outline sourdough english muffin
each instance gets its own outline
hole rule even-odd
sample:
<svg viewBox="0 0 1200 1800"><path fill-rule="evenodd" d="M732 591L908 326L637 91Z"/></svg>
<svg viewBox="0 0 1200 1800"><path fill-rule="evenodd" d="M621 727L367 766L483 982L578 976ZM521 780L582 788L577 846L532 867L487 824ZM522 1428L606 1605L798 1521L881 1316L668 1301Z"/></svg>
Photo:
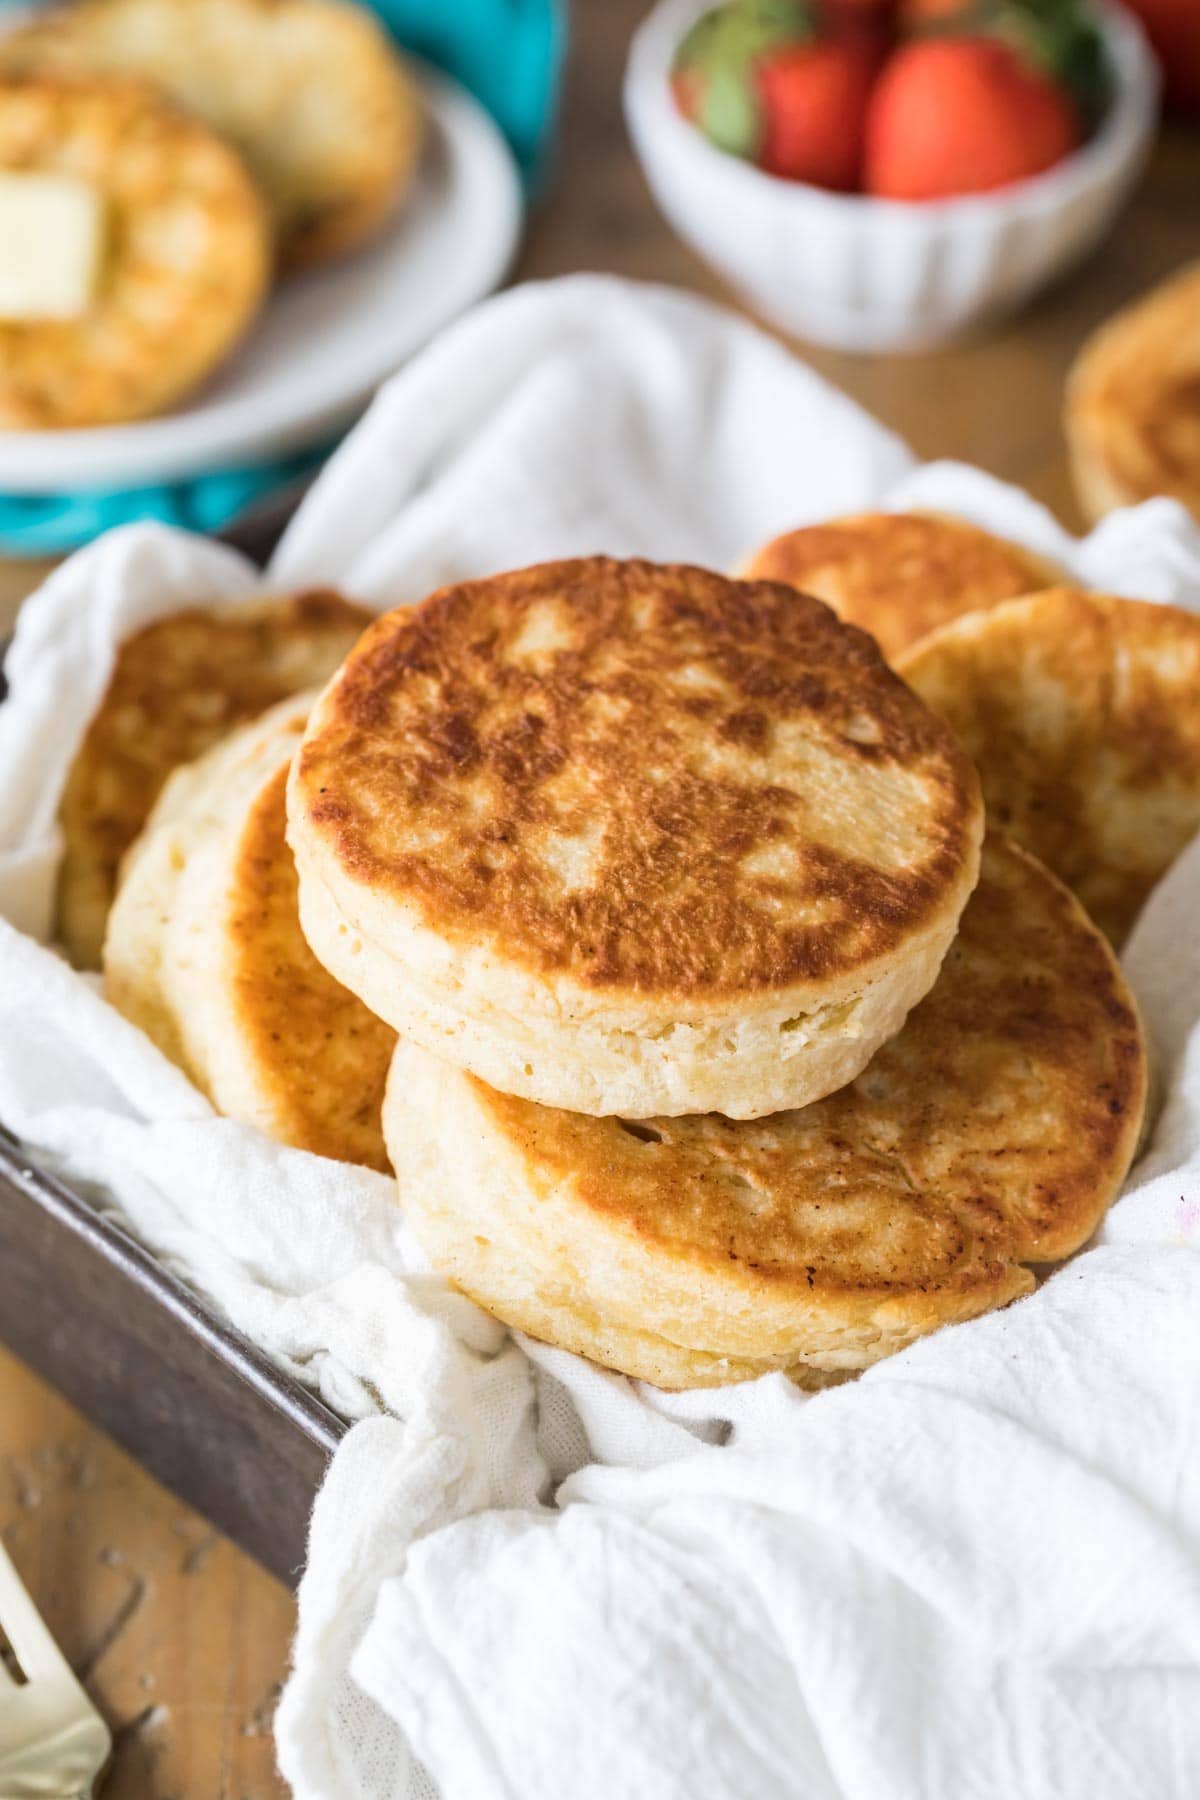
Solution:
<svg viewBox="0 0 1200 1800"><path fill-rule="evenodd" d="M170 771L196 758L232 729L289 695L327 680L373 615L330 590L313 590L294 595L267 597L214 609L188 609L165 616L132 635L120 646L108 687L72 765L59 809L64 846L58 884L56 934L78 967L97 968L120 859L140 832Z"/></svg>
<svg viewBox="0 0 1200 1800"><path fill-rule="evenodd" d="M78 247L89 268L76 302L62 317L38 312L0 317L0 430L89 426L137 418L164 410L209 374L241 337L259 308L268 281L270 256L266 219L257 191L239 158L219 137L139 83L0 77L0 174L21 186L36 177L59 197L65 188L88 216L87 243ZM5 245L6 274L39 251L36 242ZM53 231L57 214L48 204L35 213Z"/></svg>
<svg viewBox="0 0 1200 1800"><path fill-rule="evenodd" d="M328 1157L386 1169L380 1110L395 1034L334 981L312 955L299 928L295 869L285 841L285 784L288 763L302 735L309 699L300 697L281 704L169 778L144 832L130 852L110 918L104 953L106 992L113 1004L186 1071L222 1113L253 1124L278 1141Z"/></svg>
<svg viewBox="0 0 1200 1800"><path fill-rule="evenodd" d="M1200 265L1197 261L1114 318L1087 342L1068 378L1065 423L1077 495L1085 514L1094 522L1111 510L1159 495L1175 497L1200 518Z"/></svg>
<svg viewBox="0 0 1200 1800"><path fill-rule="evenodd" d="M414 176L423 134L423 112L412 81L375 18L365 8L338 0L76 0L75 5L58 5L0 41L0 65L11 69L135 74L152 81L238 148L267 198L281 262L288 268L320 262L360 245L387 220Z"/></svg>
<svg viewBox="0 0 1200 1800"><path fill-rule="evenodd" d="M956 621L921 645L898 666L906 681L949 722L980 770L989 818L1040 858L1075 891L1095 921L1116 945L1123 942L1149 892L1200 827L1200 618L1176 608L1060 588Z"/></svg>
<svg viewBox="0 0 1200 1800"><path fill-rule="evenodd" d="M976 774L948 731L885 666L874 644L819 603L778 584L733 582L699 569L597 558L548 564L448 588L370 628L315 708L289 786L289 834L300 874L302 926L325 966L398 1030L505 1091L584 1112L765 1114L812 1098L849 1081L931 985L976 877L981 814Z"/></svg>
<svg viewBox="0 0 1200 1800"><path fill-rule="evenodd" d="M1002 1305L1034 1287L1031 1267L1062 1259L1086 1241L1120 1187L1138 1140L1146 1087L1145 1057L1135 1009L1108 946L1064 887L1008 840L989 833L981 876L934 989L852 1084L806 1108L740 1124L718 1115L646 1121L588 1118L505 1096L401 1039L384 1104L384 1128L405 1211L434 1266L505 1322L626 1373L672 1388L735 1381L778 1369L804 1381L863 1368L938 1327Z"/></svg>
<svg viewBox="0 0 1200 1800"><path fill-rule="evenodd" d="M1062 578L1062 571L1029 550L995 536L963 520L936 514L876 512L840 518L792 531L768 543L751 558L745 570L746 577L782 581L824 600L845 620L871 633L889 660L950 619L1047 586Z"/></svg>

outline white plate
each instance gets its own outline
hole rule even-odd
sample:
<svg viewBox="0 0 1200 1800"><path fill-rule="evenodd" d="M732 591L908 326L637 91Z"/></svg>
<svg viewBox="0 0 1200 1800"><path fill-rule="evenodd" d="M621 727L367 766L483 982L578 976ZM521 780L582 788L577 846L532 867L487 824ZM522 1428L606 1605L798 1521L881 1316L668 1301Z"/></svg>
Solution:
<svg viewBox="0 0 1200 1800"><path fill-rule="evenodd" d="M185 407L169 416L121 426L42 432L0 432L0 491L35 494L104 487L120 488L183 478L220 467L254 463L313 444L352 420L382 380L444 324L499 285L520 241L522 210L519 177L509 148L488 114L449 78L416 66L431 120L430 142L421 175L407 207L387 235L348 261L286 280L269 300L261 318L239 351Z"/></svg>

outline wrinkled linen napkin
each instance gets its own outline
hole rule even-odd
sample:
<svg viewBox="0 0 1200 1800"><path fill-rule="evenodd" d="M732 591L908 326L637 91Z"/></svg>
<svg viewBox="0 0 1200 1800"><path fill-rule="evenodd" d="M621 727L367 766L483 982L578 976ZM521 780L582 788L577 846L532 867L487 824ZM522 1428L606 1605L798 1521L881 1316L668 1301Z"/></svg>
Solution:
<svg viewBox="0 0 1200 1800"><path fill-rule="evenodd" d="M944 1330L843 1388L807 1398L776 1376L735 1388L668 1397L512 1335L428 1273L385 1178L280 1147L215 1113L186 1080L47 949L59 789L121 634L179 605L243 596L259 578L232 552L160 527L114 532L61 568L21 615L0 739L0 1118L49 1165L111 1206L248 1334L356 1423L336 1455L314 1515L293 1668L276 1723L281 1767L304 1800L501 1800L1192 1800L1200 1780L1200 843L1183 857L1148 905L1125 959L1163 1061L1166 1101L1152 1146L1095 1245L1007 1312ZM1166 501L1115 517L1078 544L1027 498L961 466L915 467L905 448L771 340L699 300L581 276L496 298L447 332L386 389L305 502L266 576L267 589L328 580L378 607L417 598L440 581L566 553L602 550L729 565L787 525L880 502L960 511L1058 558L1093 586L1200 605L1200 534Z"/></svg>

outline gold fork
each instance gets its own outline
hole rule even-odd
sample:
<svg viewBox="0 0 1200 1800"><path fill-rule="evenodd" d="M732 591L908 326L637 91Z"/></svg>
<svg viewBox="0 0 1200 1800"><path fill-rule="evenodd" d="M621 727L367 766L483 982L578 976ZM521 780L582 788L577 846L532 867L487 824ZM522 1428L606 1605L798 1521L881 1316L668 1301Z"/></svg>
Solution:
<svg viewBox="0 0 1200 1800"><path fill-rule="evenodd" d="M95 1782L111 1755L112 1739L107 1728L59 1650L0 1543L0 1625L25 1679L21 1684L0 1664L0 1795L5 1800L92 1800Z"/></svg>

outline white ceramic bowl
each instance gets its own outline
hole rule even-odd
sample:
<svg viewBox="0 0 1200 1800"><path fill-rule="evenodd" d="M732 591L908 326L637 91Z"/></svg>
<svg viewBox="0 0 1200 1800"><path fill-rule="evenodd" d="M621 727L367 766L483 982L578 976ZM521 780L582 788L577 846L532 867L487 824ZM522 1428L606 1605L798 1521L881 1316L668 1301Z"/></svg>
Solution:
<svg viewBox="0 0 1200 1800"><path fill-rule="evenodd" d="M903 203L832 193L772 176L714 147L677 112L668 83L675 48L692 20L712 6L714 0L660 0L634 36L625 79L626 116L637 153L657 202L676 231L765 319L787 331L844 350L875 351L928 348L988 317L1013 309L1091 250L1110 227L1140 173L1154 135L1157 113L1157 69L1137 21L1117 8L1096 8L1116 76L1114 100L1099 131L1082 149L1039 177L993 193L935 202Z"/></svg>

